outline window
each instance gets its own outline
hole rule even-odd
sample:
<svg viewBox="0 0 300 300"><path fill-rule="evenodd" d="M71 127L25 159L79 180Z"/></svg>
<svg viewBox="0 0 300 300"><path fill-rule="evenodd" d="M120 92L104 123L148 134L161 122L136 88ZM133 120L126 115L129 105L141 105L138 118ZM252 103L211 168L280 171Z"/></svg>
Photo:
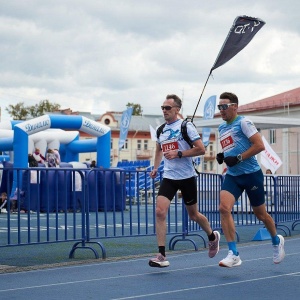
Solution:
<svg viewBox="0 0 300 300"><path fill-rule="evenodd" d="M110 120L109 119L105 119L104 122L107 126L108 125L110 124Z"/></svg>
<svg viewBox="0 0 300 300"><path fill-rule="evenodd" d="M209 144L209 150L210 156L214 156L214 149L213 144L211 141Z"/></svg>
<svg viewBox="0 0 300 300"><path fill-rule="evenodd" d="M269 140L270 144L275 144L276 142L276 130L274 129L270 129L269 134Z"/></svg>
<svg viewBox="0 0 300 300"><path fill-rule="evenodd" d="M206 171L207 171L207 161L203 161L203 170Z"/></svg>
<svg viewBox="0 0 300 300"><path fill-rule="evenodd" d="M141 140L137 140L137 150L141 150L142 142Z"/></svg>
<svg viewBox="0 0 300 300"><path fill-rule="evenodd" d="M144 140L144 150L148 150L148 140Z"/></svg>
<svg viewBox="0 0 300 300"><path fill-rule="evenodd" d="M122 148L123 149L128 149L128 139L126 139L124 144Z"/></svg>

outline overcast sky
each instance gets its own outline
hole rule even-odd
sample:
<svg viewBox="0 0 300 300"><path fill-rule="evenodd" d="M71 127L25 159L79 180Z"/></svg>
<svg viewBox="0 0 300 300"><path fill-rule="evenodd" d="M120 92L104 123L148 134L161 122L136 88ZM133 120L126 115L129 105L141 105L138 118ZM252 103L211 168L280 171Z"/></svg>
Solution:
<svg viewBox="0 0 300 300"><path fill-rule="evenodd" d="M300 86L300 2L296 0L270 0L258 1L222 0L207 1L193 0L54 0L47 1L37 0L0 0L0 103L2 110L2 121L10 119L4 108L22 101L27 105L33 105L44 99L60 104L62 108L70 108L74 111L83 111L97 113L103 113L109 110L124 111L128 102L141 104L144 114L161 114L160 106L168 93L174 93L183 98L183 115L193 114L206 80L234 20L237 16L244 15L260 18L267 22L246 48L231 60L214 71L207 84L196 115L203 115L203 103L209 96L228 91L237 93L241 105L277 94Z"/></svg>

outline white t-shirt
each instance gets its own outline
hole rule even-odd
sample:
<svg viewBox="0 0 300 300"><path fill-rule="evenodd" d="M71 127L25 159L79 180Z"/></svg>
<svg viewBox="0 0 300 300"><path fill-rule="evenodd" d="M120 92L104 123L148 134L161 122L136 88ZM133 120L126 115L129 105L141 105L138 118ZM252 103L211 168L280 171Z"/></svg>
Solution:
<svg viewBox="0 0 300 300"><path fill-rule="evenodd" d="M178 150L182 151L190 149L190 147L187 142L183 138L181 132L181 125L183 120L178 119L174 122L170 124L166 124L161 133L157 142L159 143L163 151L164 152L170 150ZM193 157L187 157L177 158L170 160L163 157L164 163L164 172L163 177L165 178L178 180L183 179L189 178L197 175L194 168L193 163ZM201 138L200 137L195 127L192 123L188 122L187 125L187 132L192 142L193 142Z"/></svg>

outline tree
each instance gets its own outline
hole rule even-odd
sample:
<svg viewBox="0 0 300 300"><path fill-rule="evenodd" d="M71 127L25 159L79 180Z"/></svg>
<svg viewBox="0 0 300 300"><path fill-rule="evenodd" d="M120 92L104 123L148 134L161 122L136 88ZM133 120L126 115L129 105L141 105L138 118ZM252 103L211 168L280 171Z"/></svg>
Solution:
<svg viewBox="0 0 300 300"><path fill-rule="evenodd" d="M133 111L132 115L134 115L141 116L143 111L142 110L141 105L139 104L130 103L128 102L126 106L127 108L132 107L133 107Z"/></svg>
<svg viewBox="0 0 300 300"><path fill-rule="evenodd" d="M30 106L25 107L23 102L18 103L15 105L10 105L7 107L5 109L14 120L25 120L29 117L35 118L43 115L48 112L52 112L56 111L60 109L60 104L54 103L50 103L49 100L42 100L37 104Z"/></svg>
<svg viewBox="0 0 300 300"><path fill-rule="evenodd" d="M50 100L42 100L37 104L33 106L28 107L29 114L34 118L37 117L41 116L48 112L53 112L59 110L60 106L59 104L53 103L53 104L48 101Z"/></svg>
<svg viewBox="0 0 300 300"><path fill-rule="evenodd" d="M26 120L26 119L29 114L29 113L28 109L24 106L24 102L20 102L15 105L11 105L11 104L7 107L5 109L9 114L10 115L12 116L14 120Z"/></svg>

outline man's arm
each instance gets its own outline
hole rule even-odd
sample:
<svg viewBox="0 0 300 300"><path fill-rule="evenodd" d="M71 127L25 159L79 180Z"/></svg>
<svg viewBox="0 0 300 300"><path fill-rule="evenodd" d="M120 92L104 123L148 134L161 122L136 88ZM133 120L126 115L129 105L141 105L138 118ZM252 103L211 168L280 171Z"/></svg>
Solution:
<svg viewBox="0 0 300 300"><path fill-rule="evenodd" d="M182 151L182 157L191 157L203 155L205 154L205 148L203 143L201 139L199 139L195 141L194 140L193 145L194 147L187 150Z"/></svg>
<svg viewBox="0 0 300 300"><path fill-rule="evenodd" d="M265 150L264 144L260 133L258 131L257 133L250 137L249 139L252 144L250 148L241 154L242 155L242 159L244 160L256 155L262 151Z"/></svg>
<svg viewBox="0 0 300 300"><path fill-rule="evenodd" d="M150 172L150 176L151 178L155 178L157 175L158 168L161 162L163 154L160 144L156 143L156 148L154 162L154 167L152 171Z"/></svg>

